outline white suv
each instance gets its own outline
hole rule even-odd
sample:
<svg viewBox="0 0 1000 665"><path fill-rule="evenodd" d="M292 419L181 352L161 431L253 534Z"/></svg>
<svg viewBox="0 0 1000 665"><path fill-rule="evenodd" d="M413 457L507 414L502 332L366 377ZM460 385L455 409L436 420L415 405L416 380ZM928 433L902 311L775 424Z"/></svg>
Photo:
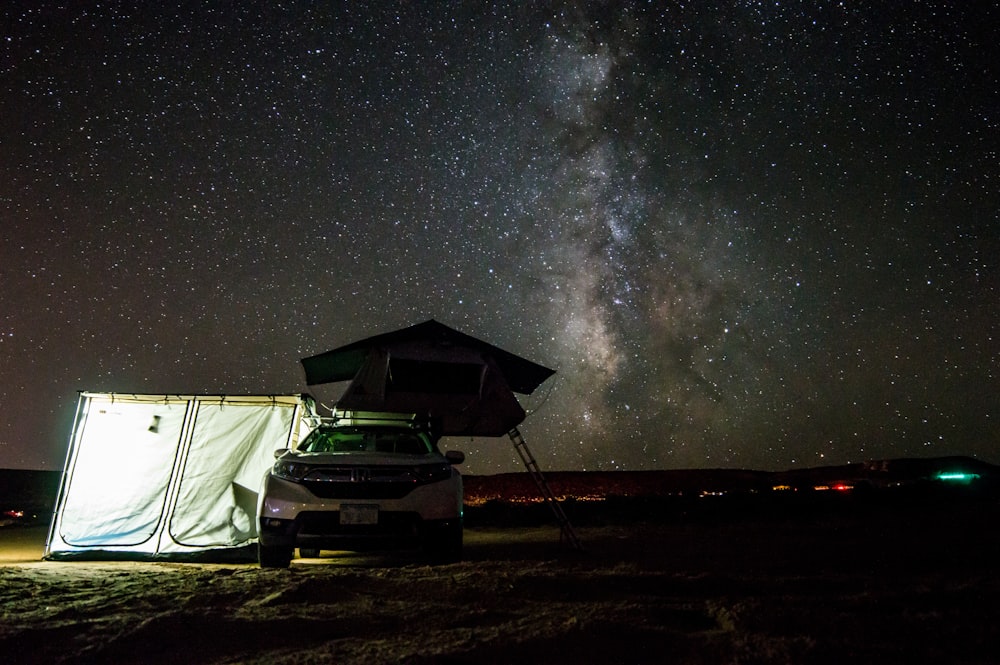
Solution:
<svg viewBox="0 0 1000 665"><path fill-rule="evenodd" d="M294 450L280 450L259 496L259 559L261 567L288 567L296 546L303 557L317 556L321 549L358 550L394 549L420 545L433 562L442 563L460 560L462 549L463 489L461 475L453 466L464 461L464 454L455 450L441 454L433 429L407 414L339 413L315 427Z"/></svg>

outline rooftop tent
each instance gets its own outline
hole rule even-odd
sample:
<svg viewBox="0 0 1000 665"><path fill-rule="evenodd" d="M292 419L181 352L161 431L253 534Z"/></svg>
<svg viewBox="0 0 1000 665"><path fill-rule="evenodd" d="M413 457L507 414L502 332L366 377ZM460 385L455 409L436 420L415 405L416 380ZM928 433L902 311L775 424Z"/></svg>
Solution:
<svg viewBox="0 0 1000 665"><path fill-rule="evenodd" d="M443 435L502 436L523 421L525 414L513 393L530 394L554 371L434 321L430 320L410 327L361 340L302 360L308 385L350 380L350 385L334 407L342 411L377 411L413 413L429 416L439 423Z"/></svg>
<svg viewBox="0 0 1000 665"><path fill-rule="evenodd" d="M255 557L257 492L265 474L272 465L274 450L295 445L303 418L313 412L310 398L301 395L199 396L130 395L109 393L81 393L59 495L44 558L208 558L243 553Z"/></svg>

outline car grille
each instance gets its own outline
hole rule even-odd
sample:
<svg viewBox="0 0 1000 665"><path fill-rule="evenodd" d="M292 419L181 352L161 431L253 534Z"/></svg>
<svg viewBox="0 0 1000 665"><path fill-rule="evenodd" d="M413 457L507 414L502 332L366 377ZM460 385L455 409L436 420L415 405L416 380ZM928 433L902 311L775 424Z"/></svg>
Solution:
<svg viewBox="0 0 1000 665"><path fill-rule="evenodd" d="M343 467L326 467L314 469L302 482L317 497L331 499L398 499L407 495L421 483L409 467L393 467L379 466L369 467L345 466Z"/></svg>

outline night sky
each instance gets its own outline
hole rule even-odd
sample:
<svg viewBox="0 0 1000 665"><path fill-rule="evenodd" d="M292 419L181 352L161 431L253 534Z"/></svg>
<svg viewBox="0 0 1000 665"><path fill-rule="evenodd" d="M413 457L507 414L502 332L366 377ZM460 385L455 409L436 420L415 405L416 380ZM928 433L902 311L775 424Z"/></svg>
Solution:
<svg viewBox="0 0 1000 665"><path fill-rule="evenodd" d="M0 59L0 468L62 468L79 390L190 394L307 392L300 358L432 318L558 371L523 403L530 415L520 429L543 469L790 468L909 456L971 455L1000 464L1000 56L993 3L923 2L403 3L135 3L23 1L4 2ZM523 468L509 439L451 440L467 453L466 473L495 473ZM323 400L335 399L341 385L313 390Z"/></svg>

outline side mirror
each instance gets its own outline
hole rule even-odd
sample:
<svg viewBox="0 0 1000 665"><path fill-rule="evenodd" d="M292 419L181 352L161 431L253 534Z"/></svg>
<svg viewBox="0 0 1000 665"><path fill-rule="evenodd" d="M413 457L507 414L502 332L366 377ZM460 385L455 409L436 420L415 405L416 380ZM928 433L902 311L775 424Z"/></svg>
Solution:
<svg viewBox="0 0 1000 665"><path fill-rule="evenodd" d="M445 457L449 463L455 465L463 463L465 459L465 454L461 451L450 450L445 453Z"/></svg>
<svg viewBox="0 0 1000 665"><path fill-rule="evenodd" d="M276 459L281 457L288 449L284 448L282 448L274 451L274 456Z"/></svg>

